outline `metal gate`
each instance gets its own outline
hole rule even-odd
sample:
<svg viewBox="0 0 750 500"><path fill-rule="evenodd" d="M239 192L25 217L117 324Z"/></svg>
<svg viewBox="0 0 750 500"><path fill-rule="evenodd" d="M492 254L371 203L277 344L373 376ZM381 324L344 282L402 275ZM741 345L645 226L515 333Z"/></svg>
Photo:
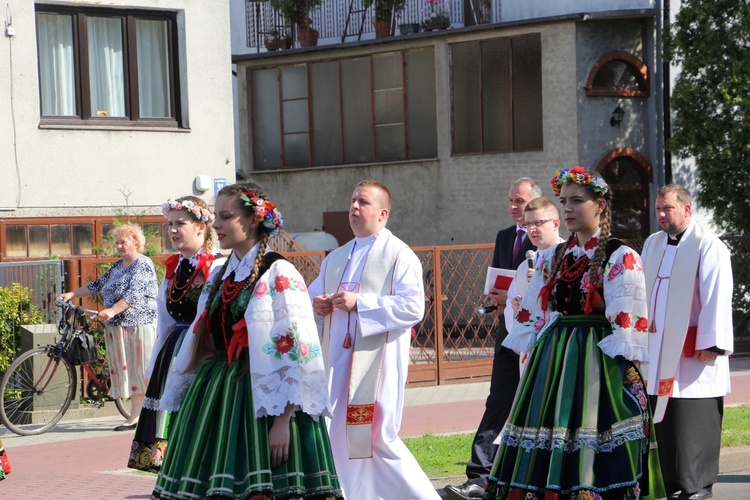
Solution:
<svg viewBox="0 0 750 500"><path fill-rule="evenodd" d="M56 309L54 305L54 300L63 290L63 261L56 260L48 261L8 262L0 262L0 287L10 287L14 284L18 284L30 290L33 304L44 312L45 321L49 323L56 323Z"/></svg>

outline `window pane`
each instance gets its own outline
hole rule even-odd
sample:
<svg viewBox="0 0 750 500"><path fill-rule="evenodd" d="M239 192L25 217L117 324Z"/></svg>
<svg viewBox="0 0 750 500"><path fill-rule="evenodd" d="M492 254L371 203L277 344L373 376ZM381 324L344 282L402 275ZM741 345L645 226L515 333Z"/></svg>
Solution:
<svg viewBox="0 0 750 500"><path fill-rule="evenodd" d="M344 120L344 159L346 163L372 162L372 140L373 142L371 95L370 58L359 58L341 61L341 69L343 112Z"/></svg>
<svg viewBox="0 0 750 500"><path fill-rule="evenodd" d="M170 253L174 251L169 233L168 223L162 223L162 232L163 236L162 241L163 243L164 253Z"/></svg>
<svg viewBox="0 0 750 500"><path fill-rule="evenodd" d="M309 165L309 134L292 134L284 136L284 164L288 166L296 166L300 167Z"/></svg>
<svg viewBox="0 0 750 500"><path fill-rule="evenodd" d="M451 74L453 109L453 151L458 154L462 153L481 152L481 96L478 84L480 80L480 42L451 44Z"/></svg>
<svg viewBox="0 0 750 500"><path fill-rule="evenodd" d="M6 257L27 257L26 225L6 225L5 231L6 245Z"/></svg>
<svg viewBox="0 0 750 500"><path fill-rule="evenodd" d="M376 126L375 130L376 148L376 153L378 160L384 161L402 159L405 157L404 139L404 128L403 124L394 124L392 125L384 125Z"/></svg>
<svg viewBox="0 0 750 500"><path fill-rule="evenodd" d="M73 42L73 28L71 16L48 13L37 13L37 20L41 103L41 115L52 116L76 116L75 77Z"/></svg>
<svg viewBox="0 0 750 500"><path fill-rule="evenodd" d="M254 170L274 169L281 166L280 110L278 81L276 69L266 69L251 71L252 115L253 119L252 124L254 164Z"/></svg>
<svg viewBox="0 0 750 500"><path fill-rule="evenodd" d="M406 52L407 123L408 145L408 158L424 158L437 156L437 138L435 80L435 66L434 49L412 51Z"/></svg>
<svg viewBox="0 0 750 500"><path fill-rule="evenodd" d="M483 124L484 152L511 152L513 147L512 140L511 71L511 44L509 38L498 38L482 41L482 90Z"/></svg>
<svg viewBox="0 0 750 500"><path fill-rule="evenodd" d="M29 257L45 257L50 255L49 232L49 226L33 225L28 226L29 232Z"/></svg>
<svg viewBox="0 0 750 500"><path fill-rule="evenodd" d="M109 117L125 117L125 94L122 31L122 20L117 18L89 17L87 21L91 112L92 116Z"/></svg>
<svg viewBox="0 0 750 500"><path fill-rule="evenodd" d="M541 53L541 36L536 34L512 37L513 57L513 98L514 132L514 150L541 150L543 146L543 113L542 90Z"/></svg>
<svg viewBox="0 0 750 500"><path fill-rule="evenodd" d="M141 226L146 237L146 242L147 246L152 246L160 253L162 253L162 232L161 234L162 224L160 223L145 223Z"/></svg>
<svg viewBox="0 0 750 500"><path fill-rule="evenodd" d="M113 237L111 233L115 226L111 223L102 224L102 245L103 247L101 251L106 255L116 255L115 242Z"/></svg>
<svg viewBox="0 0 750 500"><path fill-rule="evenodd" d="M93 252L93 242L92 225L88 224L78 224L72 226L73 240L72 242L73 246L72 255L91 255Z"/></svg>
<svg viewBox="0 0 750 500"><path fill-rule="evenodd" d="M284 133L292 133L307 132L309 127L308 103L307 99L300 100L288 101L283 102L283 115Z"/></svg>
<svg viewBox="0 0 750 500"><path fill-rule="evenodd" d="M51 254L57 256L71 255L70 229L70 225L64 224L59 225L51 225Z"/></svg>
<svg viewBox="0 0 750 500"><path fill-rule="evenodd" d="M314 165L327 165L338 164L342 162L342 151L341 144L342 136L338 62L332 62L310 64L313 147Z"/></svg>
<svg viewBox="0 0 750 500"><path fill-rule="evenodd" d="M307 98L307 77L306 66L295 66L293 67L286 67L281 69L282 87L282 99L286 100L288 99Z"/></svg>
<svg viewBox="0 0 750 500"><path fill-rule="evenodd" d="M144 20L135 20L136 30L139 105L140 117L168 117L172 116L171 108L168 30L167 20Z"/></svg>

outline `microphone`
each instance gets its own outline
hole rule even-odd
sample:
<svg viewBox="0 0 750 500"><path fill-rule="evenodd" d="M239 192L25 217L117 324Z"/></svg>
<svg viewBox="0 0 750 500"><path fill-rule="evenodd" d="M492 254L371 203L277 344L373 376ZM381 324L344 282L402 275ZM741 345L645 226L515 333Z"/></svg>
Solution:
<svg viewBox="0 0 750 500"><path fill-rule="evenodd" d="M534 259L536 255L536 254L533 250L529 250L525 253L525 257L527 260L527 264L529 269L534 269Z"/></svg>
<svg viewBox="0 0 750 500"><path fill-rule="evenodd" d="M499 308L495 305L492 305L488 306L481 306L477 307L476 311L477 315L482 316L483 316L498 309Z"/></svg>

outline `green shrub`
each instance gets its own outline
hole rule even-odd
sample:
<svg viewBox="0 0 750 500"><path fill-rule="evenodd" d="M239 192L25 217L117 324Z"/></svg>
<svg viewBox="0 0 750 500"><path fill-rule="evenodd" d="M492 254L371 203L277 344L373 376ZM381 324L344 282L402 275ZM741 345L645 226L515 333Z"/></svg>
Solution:
<svg viewBox="0 0 750 500"><path fill-rule="evenodd" d="M11 287L0 287L0 373L4 373L20 352L20 326L28 324L39 324L44 323L44 312L33 304L30 289L14 283Z"/></svg>

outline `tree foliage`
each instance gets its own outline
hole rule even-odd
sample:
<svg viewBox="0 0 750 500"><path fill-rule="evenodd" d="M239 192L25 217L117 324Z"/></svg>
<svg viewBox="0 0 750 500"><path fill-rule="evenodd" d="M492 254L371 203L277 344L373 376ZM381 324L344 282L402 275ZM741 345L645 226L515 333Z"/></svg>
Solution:
<svg viewBox="0 0 750 500"><path fill-rule="evenodd" d="M674 121L673 138L667 142L667 148L681 158L693 157L699 173L696 197L701 206L714 210L715 224L727 233L735 235L750 235L750 204L747 199L750 188L750 3L744 0L684 0L666 42L667 57L681 68L672 96L672 106Z"/></svg>
<svg viewBox="0 0 750 500"><path fill-rule="evenodd" d="M44 323L44 314L33 302L30 290L16 283L8 287L0 287L0 374L4 373L20 352L20 325L39 324Z"/></svg>

